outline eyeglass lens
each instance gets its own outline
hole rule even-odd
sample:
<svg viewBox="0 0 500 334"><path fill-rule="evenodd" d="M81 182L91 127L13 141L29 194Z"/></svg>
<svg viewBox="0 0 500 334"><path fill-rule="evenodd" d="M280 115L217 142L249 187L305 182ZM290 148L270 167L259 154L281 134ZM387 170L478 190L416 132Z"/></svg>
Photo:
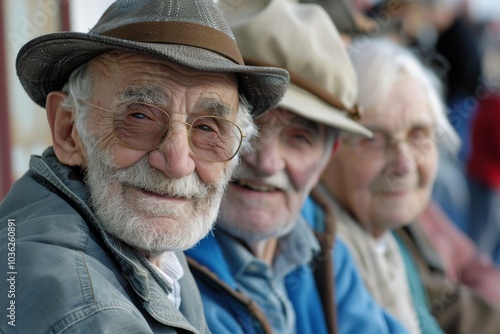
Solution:
<svg viewBox="0 0 500 334"><path fill-rule="evenodd" d="M113 123L116 138L123 144L132 148L140 150L150 150L159 146L165 139L168 134L171 122L169 115L161 109L142 103L134 103L121 106L115 111ZM201 158L212 161L226 161L232 158L237 152L240 146L242 135L240 130L235 124L228 120L215 116L202 116L195 119L189 127L189 140L191 149L195 155Z"/></svg>

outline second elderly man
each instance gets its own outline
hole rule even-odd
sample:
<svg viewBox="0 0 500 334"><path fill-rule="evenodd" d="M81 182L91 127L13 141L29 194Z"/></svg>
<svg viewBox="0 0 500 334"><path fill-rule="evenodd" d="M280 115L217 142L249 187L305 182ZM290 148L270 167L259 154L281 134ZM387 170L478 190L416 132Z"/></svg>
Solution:
<svg viewBox="0 0 500 334"><path fill-rule="evenodd" d="M355 73L338 33L326 12L317 5L294 4L284 0L258 2L248 1L226 9L225 15L232 28L247 64L281 66L290 72L291 83L280 105L255 120L261 135L254 143L254 152L242 154L242 161L227 189L213 237L208 237L188 253L192 270L201 290L207 321L211 330L216 333L334 333L336 329L333 290L334 279L331 259L334 236L330 234L317 238L300 213L304 200L318 180L335 149L338 132L342 130L369 136L369 132L347 116L357 116L355 105L357 86ZM369 305L365 310L373 310L357 317L357 325L372 320L372 324L365 333L388 333L387 328L400 328L395 333L406 333L399 324L386 317L360 284L358 291L363 298L351 298L352 302ZM326 230L333 231L331 224Z"/></svg>

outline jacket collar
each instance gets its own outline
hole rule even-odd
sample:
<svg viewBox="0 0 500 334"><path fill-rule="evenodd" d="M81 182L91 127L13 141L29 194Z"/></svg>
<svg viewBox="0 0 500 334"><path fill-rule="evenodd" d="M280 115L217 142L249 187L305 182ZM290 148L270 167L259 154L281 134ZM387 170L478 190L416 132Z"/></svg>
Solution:
<svg viewBox="0 0 500 334"><path fill-rule="evenodd" d="M220 230L215 230L214 234L211 234L201 240L199 244L186 252L187 255L207 267L232 288L236 288L236 283L235 278L246 270L244 269L256 259L246 248L233 238L226 233ZM276 266L279 266L278 270L286 275L287 273L300 266L308 263L319 250L319 245L311 229L302 217L299 217L290 233L280 238L279 241L280 252L277 256Z"/></svg>

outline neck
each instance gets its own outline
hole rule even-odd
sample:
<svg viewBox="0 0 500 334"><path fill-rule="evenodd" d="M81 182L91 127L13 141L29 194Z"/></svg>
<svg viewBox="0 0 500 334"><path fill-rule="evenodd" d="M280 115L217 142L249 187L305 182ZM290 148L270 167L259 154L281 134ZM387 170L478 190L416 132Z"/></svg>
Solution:
<svg viewBox="0 0 500 334"><path fill-rule="evenodd" d="M159 261L160 256L164 253L158 252L152 252L139 249L136 249L137 253L138 253L145 258L151 262L158 265Z"/></svg>
<svg viewBox="0 0 500 334"><path fill-rule="evenodd" d="M385 234L386 230L383 230L375 228L371 228L368 232L374 239L378 240Z"/></svg>
<svg viewBox="0 0 500 334"><path fill-rule="evenodd" d="M271 238L269 239L262 240L252 244L247 244L251 252L258 258L266 262L267 264L272 265L277 249L277 238Z"/></svg>
<svg viewBox="0 0 500 334"><path fill-rule="evenodd" d="M354 221L370 234L373 238L378 240L386 231L385 229L381 229L375 226L369 224L365 224L359 221L347 207L342 199L342 196L338 196L337 192L342 189L342 184L336 184L335 181L336 178L334 177L335 171L333 168L326 168L321 177L321 181L327 188L330 193L334 196L336 200L343 209L347 211Z"/></svg>

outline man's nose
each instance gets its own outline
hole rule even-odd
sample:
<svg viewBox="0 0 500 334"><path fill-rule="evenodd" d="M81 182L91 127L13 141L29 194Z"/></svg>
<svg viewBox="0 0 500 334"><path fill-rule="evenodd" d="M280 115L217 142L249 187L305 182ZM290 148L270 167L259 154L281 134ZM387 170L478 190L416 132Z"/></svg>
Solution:
<svg viewBox="0 0 500 334"><path fill-rule="evenodd" d="M414 150L408 142L404 140L398 140L391 143L390 151L390 160L387 171L392 175L403 176L407 174L415 169L417 164L416 158Z"/></svg>
<svg viewBox="0 0 500 334"><path fill-rule="evenodd" d="M270 134L263 134L254 144L254 152L249 153L242 156L245 161L254 168L254 170L263 176L269 176L284 169L286 164L283 154L283 151L280 145L279 139L276 135Z"/></svg>
<svg viewBox="0 0 500 334"><path fill-rule="evenodd" d="M187 127L182 124L175 124L183 122L175 122L171 127L164 142L156 149L149 153L149 163L155 168L164 173L168 178L179 179L192 173L195 171L195 164L194 155L191 151L188 136Z"/></svg>

